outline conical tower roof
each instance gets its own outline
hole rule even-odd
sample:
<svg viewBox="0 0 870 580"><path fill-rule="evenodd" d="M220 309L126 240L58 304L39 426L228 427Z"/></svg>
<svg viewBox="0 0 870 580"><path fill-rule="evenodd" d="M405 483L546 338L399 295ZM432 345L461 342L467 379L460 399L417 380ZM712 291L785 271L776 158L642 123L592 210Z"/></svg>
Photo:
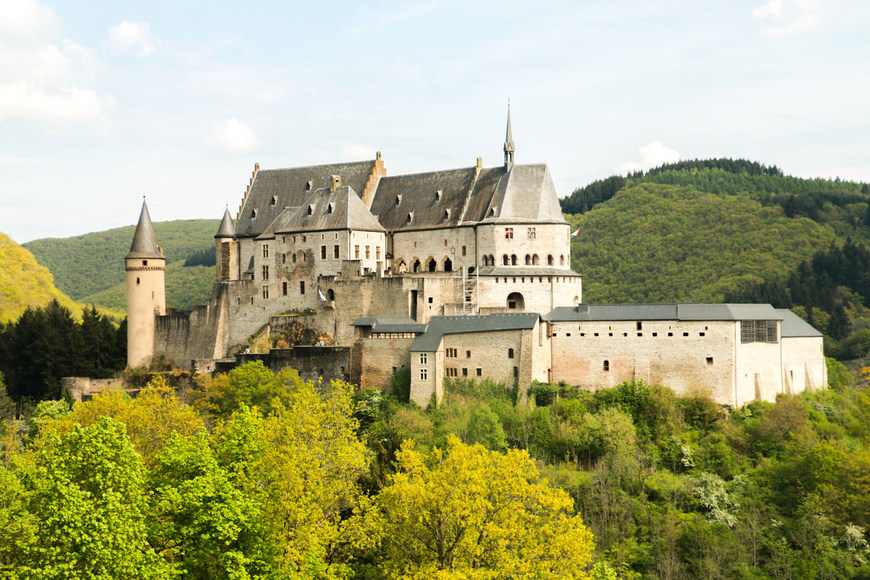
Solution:
<svg viewBox="0 0 870 580"><path fill-rule="evenodd" d="M232 238L235 234L235 226L228 208L227 208L221 222L218 230L214 238Z"/></svg>
<svg viewBox="0 0 870 580"><path fill-rule="evenodd" d="M143 204L138 223L134 235L130 250L125 259L153 258L158 259L164 259L156 241L156 237L146 203L143 199Z"/></svg>

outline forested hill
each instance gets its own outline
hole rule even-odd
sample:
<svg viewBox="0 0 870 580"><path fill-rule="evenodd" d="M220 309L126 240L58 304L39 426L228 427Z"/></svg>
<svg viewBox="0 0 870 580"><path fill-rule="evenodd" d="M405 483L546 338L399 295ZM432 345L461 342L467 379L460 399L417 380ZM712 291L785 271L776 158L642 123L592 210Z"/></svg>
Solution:
<svg viewBox="0 0 870 580"><path fill-rule="evenodd" d="M870 329L870 311L864 312L870 304L870 185L840 180L804 179L786 176L776 167L743 160L717 159L702 161L687 161L625 176L613 176L579 188L561 202L567 218L581 232L572 239L572 267L584 276L584 300L590 302L651 302L696 301L769 302L777 307L791 308L831 338L826 343L827 353L846 359L870 354Z"/></svg>
<svg viewBox="0 0 870 580"><path fill-rule="evenodd" d="M28 307L35 308L44 306L55 299L61 304L80 314L82 309L54 286L52 275L47 268L39 264L31 253L5 235L0 232L0 324L16 320Z"/></svg>
<svg viewBox="0 0 870 580"><path fill-rule="evenodd" d="M35 240L23 245L34 254L38 262L48 268L54 276L58 288L77 300L116 310L123 310L125 273L122 259L129 250L135 227L134 225L67 238L50 238ZM189 308L208 301L214 276L214 235L219 225L219 220L176 220L154 223L155 233L167 259L167 305L177 308Z"/></svg>

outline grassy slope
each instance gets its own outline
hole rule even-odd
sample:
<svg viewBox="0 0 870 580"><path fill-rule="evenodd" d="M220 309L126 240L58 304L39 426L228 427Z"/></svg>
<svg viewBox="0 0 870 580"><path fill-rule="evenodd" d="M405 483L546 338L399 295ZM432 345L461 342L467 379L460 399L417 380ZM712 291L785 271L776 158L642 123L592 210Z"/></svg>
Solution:
<svg viewBox="0 0 870 580"><path fill-rule="evenodd" d="M727 291L743 283L768 279L791 270L818 250L827 247L835 236L831 229L804 218L786 218L779 207L763 207L745 195L718 195L700 192L684 187L647 183L624 188L609 201L580 216L569 216L570 221L580 227L580 234L572 240L572 267L584 276L584 302L633 302L720 301Z"/></svg>
<svg viewBox="0 0 870 580"><path fill-rule="evenodd" d="M178 309L190 309L198 305L207 304L209 300L215 278L215 268L203 266L183 267L183 260L167 264L166 273L166 294L167 306ZM93 304L114 310L123 311L126 307L125 283L122 282L85 298L81 301L87 304Z"/></svg>
<svg viewBox="0 0 870 580"><path fill-rule="evenodd" d="M31 241L23 245L35 256L37 261L48 268L54 276L57 287L75 299L83 299L123 283L125 279L123 259L129 249L135 227L134 225L68 238L48 238ZM166 222L158 222L154 224L156 236L163 249L168 261L184 260L190 255L208 248L214 244L214 235L219 225L219 220L177 220ZM205 298L200 301L209 299L207 292Z"/></svg>
<svg viewBox="0 0 870 580"><path fill-rule="evenodd" d="M73 311L75 316L80 317L82 308L54 286L52 274L47 268L39 264L31 253L5 235L0 232L0 322L8 322L17 320L27 307L38 307L45 306L53 299L57 299L59 303Z"/></svg>

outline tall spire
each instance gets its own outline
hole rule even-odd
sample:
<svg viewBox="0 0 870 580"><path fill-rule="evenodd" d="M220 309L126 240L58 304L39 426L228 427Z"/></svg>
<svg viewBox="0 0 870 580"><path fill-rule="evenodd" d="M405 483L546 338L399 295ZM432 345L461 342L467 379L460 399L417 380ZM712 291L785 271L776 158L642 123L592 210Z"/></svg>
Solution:
<svg viewBox="0 0 870 580"><path fill-rule="evenodd" d="M232 238L235 233L235 226L233 222L232 217L227 207L215 238Z"/></svg>
<svg viewBox="0 0 870 580"><path fill-rule="evenodd" d="M138 223L134 235L130 250L125 259L136 258L156 258L163 259L164 257L159 249L147 205L143 197L143 204Z"/></svg>
<svg viewBox="0 0 870 580"><path fill-rule="evenodd" d="M510 103L508 100L508 111L507 120L506 139L504 145L504 160L505 170L510 171L514 163L514 155L515 147L512 136L510 109Z"/></svg>

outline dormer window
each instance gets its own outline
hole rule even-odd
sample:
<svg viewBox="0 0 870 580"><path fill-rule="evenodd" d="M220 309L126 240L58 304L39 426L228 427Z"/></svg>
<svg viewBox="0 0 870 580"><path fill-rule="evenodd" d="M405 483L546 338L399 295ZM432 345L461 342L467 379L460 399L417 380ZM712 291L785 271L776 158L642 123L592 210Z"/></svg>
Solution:
<svg viewBox="0 0 870 580"><path fill-rule="evenodd" d="M257 215L257 209L252 209L250 216L251 219L256 219Z"/></svg>
<svg viewBox="0 0 870 580"><path fill-rule="evenodd" d="M448 209L444 211L443 216L443 221L445 221L449 220L450 216L450 210Z"/></svg>
<svg viewBox="0 0 870 580"><path fill-rule="evenodd" d="M307 215L309 216L313 215L314 206L313 204L309 204L307 211Z"/></svg>
<svg viewBox="0 0 870 580"><path fill-rule="evenodd" d="M436 190L435 195L435 202L439 202L441 200L442 196L443 190Z"/></svg>
<svg viewBox="0 0 870 580"><path fill-rule="evenodd" d="M277 196L272 196L271 201L271 207L275 207L277 204L278 199Z"/></svg>
<svg viewBox="0 0 870 580"><path fill-rule="evenodd" d="M489 210L488 217L494 217L495 212L494 208L492 208Z"/></svg>
<svg viewBox="0 0 870 580"><path fill-rule="evenodd" d="M306 184L306 191L310 191L311 190L313 186L313 182L312 180L308 180Z"/></svg>
<svg viewBox="0 0 870 580"><path fill-rule="evenodd" d="M395 205L397 208L400 204L402 199L402 195L397 195L395 199Z"/></svg>
<svg viewBox="0 0 870 580"><path fill-rule="evenodd" d="M327 207L327 209L326 213L328 214L332 214L333 212L334 206L333 208L333 203L329 203Z"/></svg>
<svg viewBox="0 0 870 580"><path fill-rule="evenodd" d="M406 224L411 224L413 221L414 213L412 212L407 213Z"/></svg>

